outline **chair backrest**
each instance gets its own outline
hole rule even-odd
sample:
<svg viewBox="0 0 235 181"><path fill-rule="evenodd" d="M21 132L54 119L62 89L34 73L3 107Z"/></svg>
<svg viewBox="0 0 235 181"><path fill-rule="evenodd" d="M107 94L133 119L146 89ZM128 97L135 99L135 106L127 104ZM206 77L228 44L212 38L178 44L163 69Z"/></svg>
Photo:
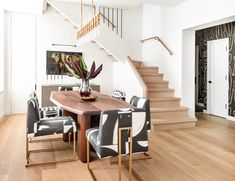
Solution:
<svg viewBox="0 0 235 181"><path fill-rule="evenodd" d="M148 152L148 140L147 127L145 123L145 119L146 113L145 109L133 108L135 109L121 109L105 111L101 113L100 121L99 132L97 139L99 145L98 150L99 157L101 158L109 156L114 156L118 154L118 132L119 128L132 127L133 136L133 153L140 152ZM129 154L129 143L130 131L122 131L122 144L121 142L122 150L122 154Z"/></svg>
<svg viewBox="0 0 235 181"><path fill-rule="evenodd" d="M34 98L36 101L38 107L39 107L39 103L37 93L36 95L36 91L32 91L30 94L30 98Z"/></svg>
<svg viewBox="0 0 235 181"><path fill-rule="evenodd" d="M144 108L146 111L146 119L147 129L150 130L151 130L151 120L150 107L150 103L149 99L139 97L135 96L133 96L130 101L130 105L131 104L136 107L139 108Z"/></svg>
<svg viewBox="0 0 235 181"><path fill-rule="evenodd" d="M31 98L28 100L27 117L27 133L30 134L34 134L35 124L40 121L40 117L39 108L37 102L35 98Z"/></svg>
<svg viewBox="0 0 235 181"><path fill-rule="evenodd" d="M126 97L126 95L124 91L118 90L114 90L112 93L112 97L117 99L121 99L121 100L125 101Z"/></svg>
<svg viewBox="0 0 235 181"><path fill-rule="evenodd" d="M73 87L69 86L63 86L58 90L61 91L72 91L73 89Z"/></svg>

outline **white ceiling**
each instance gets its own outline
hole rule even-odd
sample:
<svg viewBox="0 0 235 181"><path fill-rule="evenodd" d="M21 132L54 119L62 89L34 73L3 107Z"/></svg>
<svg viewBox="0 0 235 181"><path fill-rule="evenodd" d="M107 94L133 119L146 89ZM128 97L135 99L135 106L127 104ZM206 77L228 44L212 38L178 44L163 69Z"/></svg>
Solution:
<svg viewBox="0 0 235 181"><path fill-rule="evenodd" d="M141 4L144 3L153 4L163 6L175 6L187 0L94 0L95 4L108 7L119 8L127 9ZM9 11L21 12L32 13L42 13L43 9L44 1L46 0L0 0L0 9L5 9ZM58 1L67 2L71 2L80 3L81 0L55 0ZM82 0L84 4L91 4L91 0Z"/></svg>
<svg viewBox="0 0 235 181"><path fill-rule="evenodd" d="M0 9L4 9L8 11L18 12L31 13L42 13L43 10L44 0L0 0Z"/></svg>
<svg viewBox="0 0 235 181"><path fill-rule="evenodd" d="M165 6L171 6L169 7L175 6L187 0L94 0L94 3L100 5L108 7L117 7L126 9L129 8L139 5L143 3L154 4L154 5ZM56 0L58 1L71 2L75 2L80 3L81 1L81 0ZM82 0L82 2L85 4L91 4L92 0Z"/></svg>

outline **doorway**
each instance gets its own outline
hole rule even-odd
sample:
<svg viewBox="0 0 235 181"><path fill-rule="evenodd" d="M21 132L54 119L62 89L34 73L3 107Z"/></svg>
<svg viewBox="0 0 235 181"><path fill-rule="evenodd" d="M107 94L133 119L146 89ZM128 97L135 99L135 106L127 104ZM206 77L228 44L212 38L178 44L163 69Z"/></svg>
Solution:
<svg viewBox="0 0 235 181"><path fill-rule="evenodd" d="M210 41L207 42L207 50L208 56L207 54L208 59L207 78L207 112L210 114L222 117L227 118L228 114L228 62L229 54L228 52L229 40L230 39L226 38L225 39L221 39Z"/></svg>

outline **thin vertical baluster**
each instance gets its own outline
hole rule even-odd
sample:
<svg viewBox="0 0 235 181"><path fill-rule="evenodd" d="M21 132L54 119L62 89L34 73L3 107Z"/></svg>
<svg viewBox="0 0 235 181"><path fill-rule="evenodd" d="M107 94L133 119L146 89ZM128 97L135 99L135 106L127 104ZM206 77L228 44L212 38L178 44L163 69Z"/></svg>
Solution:
<svg viewBox="0 0 235 181"><path fill-rule="evenodd" d="M122 29L123 21L122 23L123 17L123 10L121 10L121 39L123 35L122 36L123 31L122 33Z"/></svg>
<svg viewBox="0 0 235 181"><path fill-rule="evenodd" d="M103 7L103 23L105 23L105 7Z"/></svg>
<svg viewBox="0 0 235 181"><path fill-rule="evenodd" d="M116 25L117 31L117 36L118 34L118 8L117 11L117 27Z"/></svg>
<svg viewBox="0 0 235 181"><path fill-rule="evenodd" d="M112 32L114 29L114 8L112 8Z"/></svg>
<svg viewBox="0 0 235 181"><path fill-rule="evenodd" d="M81 23L80 21L81 25L81 29L83 25L82 18L83 20L82 13L82 0L79 2L81 2L80 5L80 19Z"/></svg>
<svg viewBox="0 0 235 181"><path fill-rule="evenodd" d="M108 28L110 23L109 20L110 20L109 17L109 7L108 10Z"/></svg>

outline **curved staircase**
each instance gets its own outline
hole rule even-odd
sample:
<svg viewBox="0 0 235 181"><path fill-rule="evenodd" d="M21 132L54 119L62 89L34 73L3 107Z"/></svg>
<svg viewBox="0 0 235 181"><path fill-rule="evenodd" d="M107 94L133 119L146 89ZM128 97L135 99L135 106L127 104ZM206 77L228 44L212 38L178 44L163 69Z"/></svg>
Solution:
<svg viewBox="0 0 235 181"><path fill-rule="evenodd" d="M166 130L182 128L188 128L195 127L197 119L192 117L188 117L188 108L181 106L180 103L181 99L174 96L174 89L169 88L169 82L163 79L164 75L160 73L158 67L150 66L144 66L143 62L139 61L132 60L132 63L135 67L144 81L148 89L148 98L150 99L151 113L152 122L154 129L161 130Z"/></svg>

